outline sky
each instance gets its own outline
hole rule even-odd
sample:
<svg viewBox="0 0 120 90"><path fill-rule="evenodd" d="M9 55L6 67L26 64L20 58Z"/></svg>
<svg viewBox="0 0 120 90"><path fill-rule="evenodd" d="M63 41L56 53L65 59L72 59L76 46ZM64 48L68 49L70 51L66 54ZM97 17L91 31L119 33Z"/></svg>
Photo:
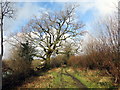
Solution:
<svg viewBox="0 0 120 90"><path fill-rule="evenodd" d="M80 5L78 9L77 7L77 11L76 13L80 21L81 21L86 25L83 29L88 31L89 33L94 34L95 34L95 30L94 30L90 27L95 25L94 22L98 20L100 20L100 18L109 16L113 14L118 3L118 0L17 0L13 7L14 7L16 11L15 15L16 16L12 19L5 18L4 22L5 24L4 29L5 27L4 36L6 38L12 33L19 33L23 27L27 24L29 20L35 16L40 16L42 12L53 11L58 11L64 7L65 3L73 3L75 1ZM8 52L11 46L7 43L5 41L4 46L5 44L4 50L5 50L4 54L4 58L8 56L10 52ZM88 37L84 37L87 39L88 39ZM15 0L10 0L13 1Z"/></svg>

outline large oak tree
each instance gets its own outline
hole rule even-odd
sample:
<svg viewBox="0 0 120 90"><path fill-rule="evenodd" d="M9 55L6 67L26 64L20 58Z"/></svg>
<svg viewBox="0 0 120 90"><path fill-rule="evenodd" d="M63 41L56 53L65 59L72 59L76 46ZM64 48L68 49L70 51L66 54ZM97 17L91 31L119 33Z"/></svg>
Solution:
<svg viewBox="0 0 120 90"><path fill-rule="evenodd" d="M78 37L84 32L81 32L81 28L84 27L84 24L79 20L80 19L75 17L75 12L77 8L77 6L75 5L68 5L62 10L55 12L51 12L43 13L39 18L37 17L34 18L30 20L30 21L26 27L24 29L26 32L25 37L26 35L27 39L31 40L32 43L38 48L39 48L39 54L37 56L41 58L46 61L46 66L48 66L50 62L50 57L51 59L52 54L57 53L55 54L65 53L60 50L60 49L68 39L72 41L77 40L76 37Z"/></svg>

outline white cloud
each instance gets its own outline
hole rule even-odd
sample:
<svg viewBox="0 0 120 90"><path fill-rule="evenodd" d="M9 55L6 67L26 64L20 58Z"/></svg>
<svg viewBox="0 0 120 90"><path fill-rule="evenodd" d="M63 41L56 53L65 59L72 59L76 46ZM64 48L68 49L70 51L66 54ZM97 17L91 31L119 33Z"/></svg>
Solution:
<svg viewBox="0 0 120 90"><path fill-rule="evenodd" d="M17 16L17 20L23 20L26 19L24 20L29 19L35 15L41 14L40 13L40 11L45 11L45 9L39 6L32 3L24 3L24 5L23 6L18 8L18 10L17 14L18 12Z"/></svg>
<svg viewBox="0 0 120 90"><path fill-rule="evenodd" d="M31 3L24 3L22 7L20 6L18 7L17 5L16 7L18 11L16 13L16 17L15 15L16 19L15 20L9 19L10 20L6 19L5 20L6 29L5 27L6 31L6 33L9 33L15 30L17 30L21 28L24 24L24 22L28 21L29 19L35 15L39 16L40 14L39 10L40 11L46 12L44 11L48 10L44 8L35 4ZM118 1L119 0L75 0L77 1L81 4L80 5L79 11L81 14L85 14L88 10L94 9L93 10L95 9L97 11L94 11L94 15L97 17L99 16L99 17L107 15L112 13L115 9L115 4L117 7ZM63 2L66 0L52 0L49 2ZM74 1L74 0L70 0L73 1Z"/></svg>
<svg viewBox="0 0 120 90"><path fill-rule="evenodd" d="M3 55L3 59L8 59L9 57L12 46L11 44L10 44L6 41L4 41L3 44L4 48L3 46L4 49L2 50L4 50ZM5 40L9 38L5 36L4 37ZM0 47L0 52L1 52L1 45ZM0 42L1 44L1 40ZM1 39L1 38L0 37L0 39ZM0 54L1 54L1 53L0 53Z"/></svg>
<svg viewBox="0 0 120 90"><path fill-rule="evenodd" d="M8 59L10 55L11 52L10 52L12 48L12 45L7 42L4 42L4 50L3 59Z"/></svg>
<svg viewBox="0 0 120 90"><path fill-rule="evenodd" d="M102 15L106 15L110 14L114 12L116 7L118 6L118 0L81 0L79 1L83 1L85 2L80 2L81 7L79 8L83 10L80 10L84 13L86 13L88 10L93 9L94 10L95 9L96 10L95 13L97 16Z"/></svg>
<svg viewBox="0 0 120 90"><path fill-rule="evenodd" d="M14 15L15 19L11 19L5 18L5 22L4 20L6 26L5 27L5 31L6 29L5 33L9 33L8 34L14 31L20 31L21 27L31 19L29 18L33 18L35 16L39 16L40 15L40 11L47 11L45 9L40 6L30 3L24 3L22 7L17 5L15 6L17 10L15 13L15 17Z"/></svg>
<svg viewBox="0 0 120 90"><path fill-rule="evenodd" d="M106 15L110 14L114 12L118 4L118 0L102 0L104 1L100 0L96 0L95 5L95 9L96 7L101 15Z"/></svg>
<svg viewBox="0 0 120 90"><path fill-rule="evenodd" d="M88 32L93 35L97 33L97 31L92 29L95 27L96 27L96 22L100 21L100 20L113 15L115 14L116 11L117 13L118 8L117 10L118 2L120 0L83 0L86 1L82 3L84 4L81 3L81 5L80 9L83 9L81 11L83 15L89 11L89 10L92 11L92 16L93 14L92 18L93 16L92 20L90 19L92 21L87 21L86 24ZM89 17L89 12L88 15Z"/></svg>

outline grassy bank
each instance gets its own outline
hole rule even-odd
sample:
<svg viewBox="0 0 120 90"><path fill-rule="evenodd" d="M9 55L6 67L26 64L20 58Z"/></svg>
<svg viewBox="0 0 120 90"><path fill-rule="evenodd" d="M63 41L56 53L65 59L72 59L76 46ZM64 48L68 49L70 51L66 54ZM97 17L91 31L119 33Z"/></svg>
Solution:
<svg viewBox="0 0 120 90"><path fill-rule="evenodd" d="M51 70L49 70L49 71L42 74L42 76L35 76L28 79L24 82L22 86L18 87L21 88L81 88L78 86L78 82L77 82L69 76L65 75L66 73L66 71L81 82L84 85L88 88L112 88L112 84L111 77L108 77L101 74L101 73L103 73L98 70L86 70L86 71L82 69L78 68L72 68L68 67L70 68L55 68ZM63 73L65 74L60 74Z"/></svg>

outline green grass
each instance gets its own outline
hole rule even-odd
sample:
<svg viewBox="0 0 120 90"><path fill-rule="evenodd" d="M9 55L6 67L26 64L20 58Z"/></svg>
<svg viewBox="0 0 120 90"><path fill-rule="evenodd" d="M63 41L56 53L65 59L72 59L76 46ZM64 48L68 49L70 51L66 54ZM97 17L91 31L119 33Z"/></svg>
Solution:
<svg viewBox="0 0 120 90"><path fill-rule="evenodd" d="M75 83L71 78L65 75L61 75L60 72L50 72L52 73L48 73L54 76L53 82L49 85L52 86L49 88L78 88L72 83Z"/></svg>
<svg viewBox="0 0 120 90"><path fill-rule="evenodd" d="M35 88L37 87L38 88L78 88L78 86L76 86L76 83L78 82L75 81L70 77L66 75L60 74L61 72L64 73L65 73L65 70L75 77L79 80L86 86L89 88L108 88L112 87L112 82L110 78L110 77L101 76L100 73L100 71L96 70L88 70L88 71L75 69L67 67L68 68L57 68L50 70L47 72L42 75L44 76L33 77L34 81L29 83L26 83L26 85L23 85L23 86ZM30 80L26 81L29 82L29 81Z"/></svg>
<svg viewBox="0 0 120 90"><path fill-rule="evenodd" d="M32 69L36 71L37 71L36 67L39 68L41 68L42 64L40 63L44 61L42 60L33 60L32 63Z"/></svg>
<svg viewBox="0 0 120 90"><path fill-rule="evenodd" d="M100 74L100 71L94 71L96 70L93 71L90 70L86 71L76 71L73 73L71 74L73 75L78 79L85 85L89 88L110 88L112 86L112 82L110 78L111 77L102 76L98 75Z"/></svg>
<svg viewBox="0 0 120 90"><path fill-rule="evenodd" d="M94 71L92 72L91 70L85 71L81 71L73 70L70 68L64 68L75 77L78 79L85 85L89 88L108 88L112 87L112 81L111 81L110 77L100 76L99 73L100 75L100 71ZM72 80L72 78L68 76L64 75L62 75L61 77L60 72L52 72L49 74L51 74L56 78L54 78L52 83L51 84L52 88L57 88L55 87L64 88L77 88L77 86L75 84L76 82ZM68 71L71 69L73 71ZM64 71L65 70L61 71L64 72Z"/></svg>

